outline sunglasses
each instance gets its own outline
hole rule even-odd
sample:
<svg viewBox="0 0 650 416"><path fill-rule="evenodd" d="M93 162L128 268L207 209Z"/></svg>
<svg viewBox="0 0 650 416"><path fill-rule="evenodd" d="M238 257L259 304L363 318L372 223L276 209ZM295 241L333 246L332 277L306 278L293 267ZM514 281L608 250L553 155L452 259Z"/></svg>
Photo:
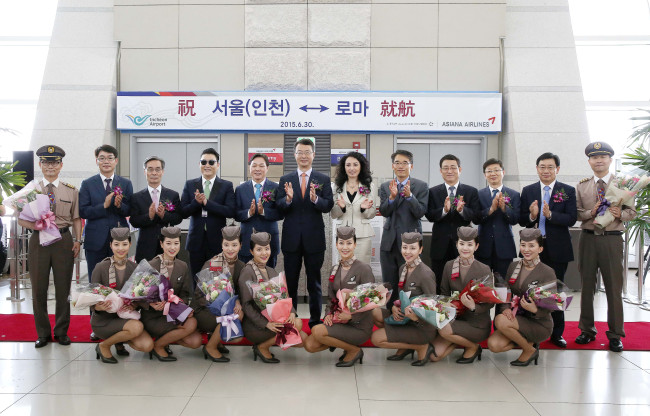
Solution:
<svg viewBox="0 0 650 416"><path fill-rule="evenodd" d="M204 165L209 164L211 166L215 165L218 162L215 160L202 160L204 159L200 160L201 165Z"/></svg>

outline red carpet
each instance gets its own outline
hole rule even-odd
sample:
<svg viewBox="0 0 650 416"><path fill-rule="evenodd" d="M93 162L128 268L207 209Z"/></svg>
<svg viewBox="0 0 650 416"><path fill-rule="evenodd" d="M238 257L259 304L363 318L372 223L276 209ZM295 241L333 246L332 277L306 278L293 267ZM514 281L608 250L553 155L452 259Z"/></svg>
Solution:
<svg viewBox="0 0 650 416"><path fill-rule="evenodd" d="M33 342L37 338L32 314L0 314L0 341L24 341ZM629 322L624 324L627 336L623 339L625 350L644 351L650 351L650 323L644 322ZM608 343L605 333L607 329L607 322L595 322L599 333L596 341L586 345L578 345L573 341L580 332L577 326L577 322L567 321L564 336L568 343L568 349L575 350L607 350ZM68 334L73 342L91 342L89 337L91 332L88 315L72 315ZM541 344L541 349L560 349L547 341ZM303 320L305 332L310 333L307 320ZM54 315L49 315L52 327L54 327ZM371 348L373 345L368 341L362 346ZM244 340L240 345L251 345L248 341Z"/></svg>

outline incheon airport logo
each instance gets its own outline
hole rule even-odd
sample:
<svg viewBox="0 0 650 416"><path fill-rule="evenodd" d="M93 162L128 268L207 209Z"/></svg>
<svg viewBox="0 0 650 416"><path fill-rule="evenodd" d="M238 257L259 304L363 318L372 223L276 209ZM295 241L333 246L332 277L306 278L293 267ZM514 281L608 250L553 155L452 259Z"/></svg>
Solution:
<svg viewBox="0 0 650 416"><path fill-rule="evenodd" d="M126 117L128 117L134 125L138 126L142 126L151 116L151 115L138 116L134 116L127 114Z"/></svg>

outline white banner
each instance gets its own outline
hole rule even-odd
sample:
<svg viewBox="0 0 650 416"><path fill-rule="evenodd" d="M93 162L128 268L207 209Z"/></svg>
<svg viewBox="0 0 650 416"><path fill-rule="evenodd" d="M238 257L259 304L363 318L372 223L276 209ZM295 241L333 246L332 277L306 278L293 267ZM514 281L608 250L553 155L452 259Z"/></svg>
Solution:
<svg viewBox="0 0 650 416"><path fill-rule="evenodd" d="M496 133L501 131L502 117L502 97L500 93L409 92L405 93L373 92L195 92L119 92L117 98L117 129L122 130L185 130L290 132L295 131L382 132L435 132Z"/></svg>

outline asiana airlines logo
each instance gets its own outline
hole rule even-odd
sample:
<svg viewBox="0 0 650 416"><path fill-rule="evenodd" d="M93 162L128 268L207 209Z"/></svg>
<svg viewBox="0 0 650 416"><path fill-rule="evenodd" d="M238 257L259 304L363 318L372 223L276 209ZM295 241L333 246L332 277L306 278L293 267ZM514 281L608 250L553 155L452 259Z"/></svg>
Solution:
<svg viewBox="0 0 650 416"><path fill-rule="evenodd" d="M128 114L126 115L131 121L131 122L137 126L142 126L151 116L152 115L138 116L133 116Z"/></svg>

